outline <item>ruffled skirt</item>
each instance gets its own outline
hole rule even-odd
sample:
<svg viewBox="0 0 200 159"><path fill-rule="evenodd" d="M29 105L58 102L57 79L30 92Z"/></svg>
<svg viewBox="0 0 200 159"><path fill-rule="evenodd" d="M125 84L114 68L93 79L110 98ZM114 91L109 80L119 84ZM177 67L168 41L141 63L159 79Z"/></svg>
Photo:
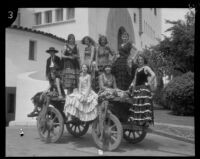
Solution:
<svg viewBox="0 0 200 159"><path fill-rule="evenodd" d="M71 94L66 97L66 99L64 111L67 116L68 112L69 114L78 118L82 121L89 121L94 120L97 116L98 95L92 90L91 90L89 95L88 96L86 100L84 100L84 95L77 92Z"/></svg>
<svg viewBox="0 0 200 159"><path fill-rule="evenodd" d="M149 87L144 85L139 85L141 86L136 86L134 90L133 91L133 95L132 93L133 98L133 102L132 106L129 110L131 114L131 118L132 120L137 122L138 126L139 125L146 123L146 122L153 123L153 105L151 92Z"/></svg>

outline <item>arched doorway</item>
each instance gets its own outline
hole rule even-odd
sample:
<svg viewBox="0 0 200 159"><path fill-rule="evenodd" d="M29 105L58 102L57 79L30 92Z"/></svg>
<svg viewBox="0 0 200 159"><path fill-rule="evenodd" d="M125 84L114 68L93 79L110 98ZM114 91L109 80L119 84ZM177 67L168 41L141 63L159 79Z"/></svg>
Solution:
<svg viewBox="0 0 200 159"><path fill-rule="evenodd" d="M113 49L117 52L119 44L121 43L119 36L124 32L124 30L129 34L129 38L133 43L137 43L135 41L135 35L134 31L133 24L131 17L127 8L111 8L108 14L107 23L106 31L106 35L110 44Z"/></svg>
<svg viewBox="0 0 200 159"><path fill-rule="evenodd" d="M118 31L118 50L121 44L122 44L122 40L121 37L124 32L126 32L125 28L122 26L121 26Z"/></svg>

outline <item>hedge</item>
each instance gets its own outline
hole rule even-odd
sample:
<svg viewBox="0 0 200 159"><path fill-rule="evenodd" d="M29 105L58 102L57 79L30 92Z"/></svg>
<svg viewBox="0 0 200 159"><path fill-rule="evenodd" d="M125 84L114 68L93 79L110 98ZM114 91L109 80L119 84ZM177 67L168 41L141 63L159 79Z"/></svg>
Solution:
<svg viewBox="0 0 200 159"><path fill-rule="evenodd" d="M190 72L188 72L180 76L175 77L172 81L170 81L166 87L163 90L161 94L162 94L161 100L164 107L172 110L174 114L179 115L194 115L194 73Z"/></svg>

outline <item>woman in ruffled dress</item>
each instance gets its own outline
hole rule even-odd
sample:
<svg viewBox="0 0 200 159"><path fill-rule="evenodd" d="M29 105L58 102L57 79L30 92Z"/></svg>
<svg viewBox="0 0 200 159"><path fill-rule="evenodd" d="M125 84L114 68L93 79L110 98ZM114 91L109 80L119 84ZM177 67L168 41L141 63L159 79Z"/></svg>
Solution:
<svg viewBox="0 0 200 159"><path fill-rule="evenodd" d="M91 77L88 73L88 66L85 64L83 64L82 67L82 71L79 78L79 84L78 91L73 93L66 97L66 99L64 111L66 115L67 117L68 115L68 121L70 121L72 116L74 116L78 118L82 121L90 121L94 120L97 116L97 112L98 96L91 88Z"/></svg>
<svg viewBox="0 0 200 159"><path fill-rule="evenodd" d="M64 88L68 90L68 94L72 93L74 88L77 88L78 86L78 78L80 70L80 60L78 48L76 44L75 43L75 37L73 34L69 34L68 37L67 43L65 45L64 50L61 57L62 59L62 80Z"/></svg>
<svg viewBox="0 0 200 159"><path fill-rule="evenodd" d="M153 105L152 98L151 87L150 86L155 77L155 74L149 66L147 66L147 60L143 54L139 54L137 59L138 67L136 70L135 75L135 77L130 86L131 89L129 90L132 90L133 104L131 108L129 109L131 113L131 117L129 119L130 121L134 121L139 125L143 125L147 124L148 125L153 123Z"/></svg>
<svg viewBox="0 0 200 159"><path fill-rule="evenodd" d="M131 49L135 48L133 44L129 41L129 36L127 32L124 32L122 35L122 43L119 48L119 55L120 55L116 60L113 65L112 69L112 73L113 73L116 79L116 83L118 88L125 91L126 90L127 90L132 81L131 68L128 63L130 59L129 58L131 51Z"/></svg>

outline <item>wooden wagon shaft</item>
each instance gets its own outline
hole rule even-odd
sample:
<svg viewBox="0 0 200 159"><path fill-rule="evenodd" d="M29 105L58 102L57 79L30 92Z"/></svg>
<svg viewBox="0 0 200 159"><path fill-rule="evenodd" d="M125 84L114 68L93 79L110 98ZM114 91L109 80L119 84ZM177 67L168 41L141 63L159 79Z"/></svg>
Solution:
<svg viewBox="0 0 200 159"><path fill-rule="evenodd" d="M47 109L49 105L50 101L49 97L45 96L44 99L44 101L42 109L38 117L38 119L40 122L40 126L44 128L42 129L45 130L47 129L47 122L46 117Z"/></svg>
<svg viewBox="0 0 200 159"><path fill-rule="evenodd" d="M104 129L104 124L106 116L108 104L108 101L103 101L101 104L99 110L100 108L99 115L99 125L101 136L100 138L102 141Z"/></svg>

